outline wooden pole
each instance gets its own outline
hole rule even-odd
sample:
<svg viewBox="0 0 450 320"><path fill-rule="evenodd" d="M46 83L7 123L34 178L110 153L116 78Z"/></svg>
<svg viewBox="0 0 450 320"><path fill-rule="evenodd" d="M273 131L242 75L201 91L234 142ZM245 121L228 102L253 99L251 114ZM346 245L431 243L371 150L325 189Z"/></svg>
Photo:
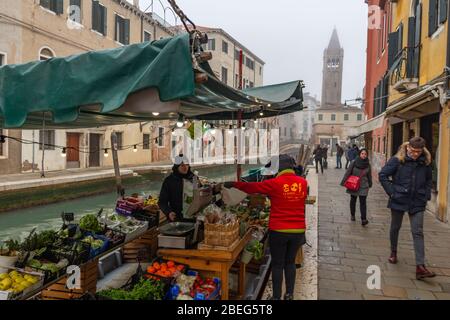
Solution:
<svg viewBox="0 0 450 320"><path fill-rule="evenodd" d="M121 197L125 196L124 195L124 190L122 186L118 156L118 147L117 136L114 130L111 134L111 145L113 160L116 182L117 194Z"/></svg>
<svg viewBox="0 0 450 320"><path fill-rule="evenodd" d="M241 48L239 55L239 82L238 86L239 90L243 90L243 78L242 80L243 72L243 52ZM237 141L238 145L238 149L237 147L238 153L237 158L239 163L240 148L241 144L241 130L240 130L242 126L242 110L239 110L238 113L238 137ZM242 169L241 164L237 163L237 181L240 181L242 174Z"/></svg>

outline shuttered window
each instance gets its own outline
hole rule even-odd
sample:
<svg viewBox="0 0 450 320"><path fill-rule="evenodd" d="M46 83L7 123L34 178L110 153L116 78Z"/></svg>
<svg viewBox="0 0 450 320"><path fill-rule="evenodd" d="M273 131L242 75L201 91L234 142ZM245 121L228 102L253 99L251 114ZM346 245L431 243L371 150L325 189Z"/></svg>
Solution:
<svg viewBox="0 0 450 320"><path fill-rule="evenodd" d="M143 134L143 149L146 150L150 149L150 135L148 134Z"/></svg>
<svg viewBox="0 0 450 320"><path fill-rule="evenodd" d="M59 14L63 14L63 0L40 0L40 5L45 8L59 15Z"/></svg>
<svg viewBox="0 0 450 320"><path fill-rule="evenodd" d="M400 24L397 30L398 31L393 32L389 34L388 47L388 68L390 69L396 60L403 47L403 24Z"/></svg>
<svg viewBox="0 0 450 320"><path fill-rule="evenodd" d="M94 30L106 36L107 32L107 8L100 4L98 0L93 0L92 3L92 30Z"/></svg>
<svg viewBox="0 0 450 320"><path fill-rule="evenodd" d="M447 14L448 0L430 0L429 3L429 29L428 34L430 38L435 32L436 32L440 25L444 23L447 19Z"/></svg>
<svg viewBox="0 0 450 320"><path fill-rule="evenodd" d="M121 16L117 15L115 17L115 24L116 22L115 31L115 40L120 43L126 45L128 45L130 40L130 20L128 19L122 18Z"/></svg>
<svg viewBox="0 0 450 320"><path fill-rule="evenodd" d="M47 150L55 150L55 146L54 148L55 142L55 130L40 130L39 133L39 150L42 150L43 145L41 144L44 144L44 149Z"/></svg>

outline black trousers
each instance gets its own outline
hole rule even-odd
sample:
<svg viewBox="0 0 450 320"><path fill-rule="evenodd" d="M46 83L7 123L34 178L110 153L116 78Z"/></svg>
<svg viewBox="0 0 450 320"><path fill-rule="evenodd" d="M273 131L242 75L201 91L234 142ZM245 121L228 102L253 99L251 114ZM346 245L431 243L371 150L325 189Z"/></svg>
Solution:
<svg viewBox="0 0 450 320"><path fill-rule="evenodd" d="M319 173L318 167L319 163L321 168L321 173L323 173L323 159L321 158L319 159L315 159L316 173Z"/></svg>
<svg viewBox="0 0 450 320"><path fill-rule="evenodd" d="M303 233L281 233L283 232L270 231L269 236L269 244L271 256L273 291L273 298L277 299L281 299L282 293L283 271L285 276L286 294L294 295L294 291L296 276L296 272L295 259L298 251L301 246L306 243L305 234Z"/></svg>
<svg viewBox="0 0 450 320"><path fill-rule="evenodd" d="M346 162L345 169L347 169L349 164L351 161L347 158L346 157Z"/></svg>
<svg viewBox="0 0 450 320"><path fill-rule="evenodd" d="M361 218L362 220L366 220L367 218L367 196L359 196L360 202L360 208ZM351 199L350 204L351 215L354 216L355 216L356 210L356 206L357 198L359 197L351 195Z"/></svg>

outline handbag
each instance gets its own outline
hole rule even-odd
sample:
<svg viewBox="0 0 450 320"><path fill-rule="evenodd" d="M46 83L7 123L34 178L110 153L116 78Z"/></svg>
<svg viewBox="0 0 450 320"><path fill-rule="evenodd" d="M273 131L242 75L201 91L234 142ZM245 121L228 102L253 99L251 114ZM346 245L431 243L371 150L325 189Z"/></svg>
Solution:
<svg viewBox="0 0 450 320"><path fill-rule="evenodd" d="M365 171L364 169L360 175L361 176L358 176L352 175L348 177L344 184L344 188L345 187L350 191L356 192L357 191L360 189L361 179L363 175L364 177Z"/></svg>

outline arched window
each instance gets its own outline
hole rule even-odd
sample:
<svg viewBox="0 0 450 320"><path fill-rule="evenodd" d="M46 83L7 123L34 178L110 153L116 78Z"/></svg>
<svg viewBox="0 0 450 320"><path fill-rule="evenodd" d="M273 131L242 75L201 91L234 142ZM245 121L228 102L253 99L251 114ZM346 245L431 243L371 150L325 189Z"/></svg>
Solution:
<svg viewBox="0 0 450 320"><path fill-rule="evenodd" d="M45 47L41 49L39 53L39 60L43 61L46 60L53 58L55 56L54 52L49 48Z"/></svg>

